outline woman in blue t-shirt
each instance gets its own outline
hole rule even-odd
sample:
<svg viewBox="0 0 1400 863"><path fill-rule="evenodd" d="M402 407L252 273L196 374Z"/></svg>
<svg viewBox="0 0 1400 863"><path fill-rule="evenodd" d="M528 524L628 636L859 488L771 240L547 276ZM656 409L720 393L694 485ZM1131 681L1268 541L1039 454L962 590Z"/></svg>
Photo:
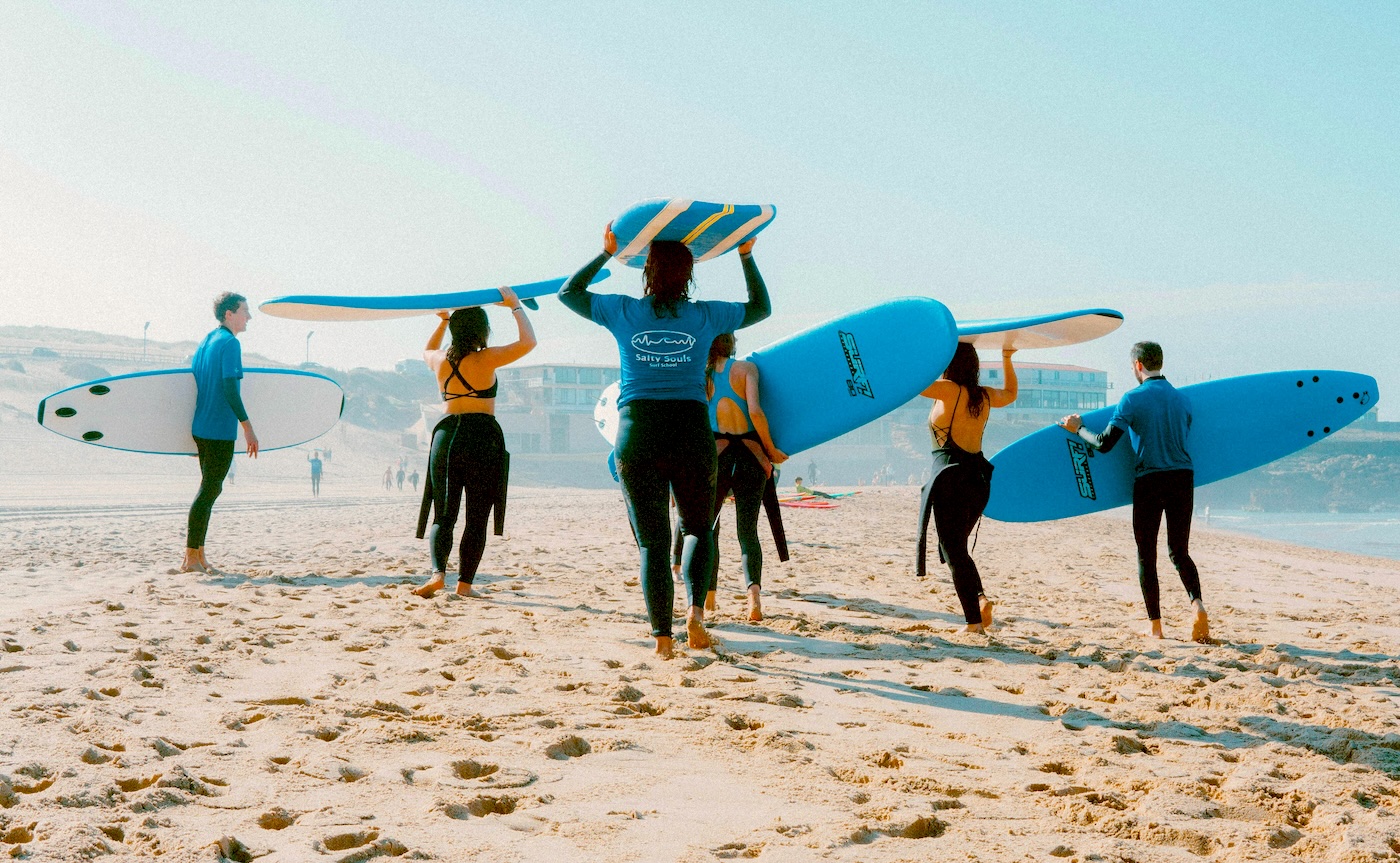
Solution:
<svg viewBox="0 0 1400 863"><path fill-rule="evenodd" d="M709 568L711 523L716 480L716 450L708 416L705 369L709 348L716 335L754 324L770 316L771 308L766 288L751 254L752 239L738 247L748 290L747 303L690 300L694 259L687 245L671 241L653 241L644 270L644 297L638 299L623 295L590 293L587 285L618 248L610 223L604 234L604 252L573 276L559 292L560 301L578 314L609 329L617 340L620 356L619 426L614 453L629 517L640 552L641 580L658 655L672 657L672 610L674 590L668 563L671 540L668 497L674 493L685 538L681 572L690 594L686 629L690 646L701 649L711 646L702 621Z"/></svg>

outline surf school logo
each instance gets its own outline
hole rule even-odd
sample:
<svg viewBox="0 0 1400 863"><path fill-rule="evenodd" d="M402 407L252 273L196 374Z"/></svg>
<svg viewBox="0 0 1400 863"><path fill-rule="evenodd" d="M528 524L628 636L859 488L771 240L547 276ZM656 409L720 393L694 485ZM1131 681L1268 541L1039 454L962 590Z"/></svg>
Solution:
<svg viewBox="0 0 1400 863"><path fill-rule="evenodd" d="M639 352L656 356L671 356L688 352L694 347L696 340L694 336L678 331L658 330L660 331L647 331L636 334L631 340L632 347Z"/></svg>
<svg viewBox="0 0 1400 863"><path fill-rule="evenodd" d="M873 387L867 376L856 342L854 334L838 330L838 335L842 348L844 356L851 378L846 381L848 387L849 395L853 397L860 395L873 399Z"/></svg>
<svg viewBox="0 0 1400 863"><path fill-rule="evenodd" d="M1090 470L1089 461L1091 453L1087 445L1083 442L1070 439L1067 443L1080 497L1089 500L1096 500L1096 494Z"/></svg>

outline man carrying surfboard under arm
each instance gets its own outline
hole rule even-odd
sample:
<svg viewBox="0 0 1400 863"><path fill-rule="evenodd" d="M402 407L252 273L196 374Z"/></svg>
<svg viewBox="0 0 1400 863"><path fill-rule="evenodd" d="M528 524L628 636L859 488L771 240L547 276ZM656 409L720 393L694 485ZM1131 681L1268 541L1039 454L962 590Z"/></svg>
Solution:
<svg viewBox="0 0 1400 863"><path fill-rule="evenodd" d="M181 572L216 573L205 557L204 545L212 509L232 464L239 423L243 429L249 457L257 458L258 441L240 396L239 382L243 375L240 345L236 337L246 329L251 316L245 297L226 291L214 300L214 314L220 325L204 338L194 354L192 366L197 388L196 405L191 430L196 446L202 476L200 489L189 511L186 544Z"/></svg>
<svg viewBox="0 0 1400 863"><path fill-rule="evenodd" d="M1193 508L1194 468L1185 445L1192 421L1190 401L1162 376L1163 352L1160 344L1140 341L1132 346L1133 373L1140 385L1124 394L1104 432L1096 434L1084 429L1079 414L1065 416L1059 424L1101 452L1109 452L1127 430L1135 458L1135 479L1133 493L1133 526L1138 558L1139 577L1153 637L1164 638L1160 615L1157 569L1157 537L1164 513L1166 518L1168 553L1195 607L1191 639L1204 643L1210 642L1208 615L1203 605L1198 570L1189 554L1189 538Z"/></svg>

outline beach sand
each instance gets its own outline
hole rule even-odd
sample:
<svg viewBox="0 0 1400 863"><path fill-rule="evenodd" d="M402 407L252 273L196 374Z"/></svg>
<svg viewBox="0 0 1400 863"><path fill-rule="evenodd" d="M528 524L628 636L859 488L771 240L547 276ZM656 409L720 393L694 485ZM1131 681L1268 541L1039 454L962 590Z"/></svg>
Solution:
<svg viewBox="0 0 1400 863"><path fill-rule="evenodd" d="M726 513L717 648L661 661L652 656L630 533L617 491L513 489L505 538L492 538L477 583L483 598L410 596L424 576L426 548L412 537L417 498L406 492L355 495L335 486L317 503L290 482L299 461L233 487L215 511L208 556L234 574L216 578L174 572L197 469L179 459L168 477L147 477L137 503L21 501L21 480L0 481L0 580L8 596L0 622L0 849L32 859L311 860L425 859L650 861L655 860L1375 860L1400 858L1400 624L1400 562L1330 553L1198 529L1194 546L1220 645L1143 638L1130 527L1114 515L1034 526L983 522L976 553L999 618L991 637L959 635L956 597L940 564L923 583L911 576L916 488L868 490L831 511L786 511L793 560L766 559L764 623L745 623L731 513ZM1163 604L1169 636L1188 633L1187 599L1164 559Z"/></svg>

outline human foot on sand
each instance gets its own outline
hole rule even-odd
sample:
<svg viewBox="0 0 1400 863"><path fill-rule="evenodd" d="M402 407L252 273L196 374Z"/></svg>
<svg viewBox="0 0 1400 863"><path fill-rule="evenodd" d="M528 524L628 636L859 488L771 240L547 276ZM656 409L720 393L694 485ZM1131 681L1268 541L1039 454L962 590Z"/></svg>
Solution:
<svg viewBox="0 0 1400 863"><path fill-rule="evenodd" d="M424 598L430 598L437 592L445 587L445 573L434 573L428 582L413 590L411 594Z"/></svg>
<svg viewBox="0 0 1400 863"><path fill-rule="evenodd" d="M1140 634L1149 637L1160 639L1165 639L1165 637L1160 619L1151 619L1147 628L1140 630Z"/></svg>
<svg viewBox="0 0 1400 863"><path fill-rule="evenodd" d="M1214 642L1210 634L1208 615L1202 604L1198 600L1195 604L1196 608L1192 629L1192 638L1194 642L1206 644Z"/></svg>
<svg viewBox="0 0 1400 863"><path fill-rule="evenodd" d="M705 611L709 612L713 612L717 610L716 597L716 591L707 591L704 606Z"/></svg>
<svg viewBox="0 0 1400 863"><path fill-rule="evenodd" d="M993 605L984 595L979 596L980 604L981 624L984 630L992 625L993 621Z"/></svg>
<svg viewBox="0 0 1400 863"><path fill-rule="evenodd" d="M706 649L712 646L711 640L703 624L703 611L698 607L692 605L687 615L687 631L689 647L696 649Z"/></svg>
<svg viewBox="0 0 1400 863"><path fill-rule="evenodd" d="M460 582L456 585L455 591L456 595L463 597L479 597L482 595L475 591L472 584Z"/></svg>
<svg viewBox="0 0 1400 863"><path fill-rule="evenodd" d="M751 622L759 622L764 619L761 605L760 588L758 585L751 585L748 591L748 620Z"/></svg>
<svg viewBox="0 0 1400 863"><path fill-rule="evenodd" d="M669 636L657 636L655 640L656 642L655 652L661 658L665 660L669 660L674 658L673 638Z"/></svg>
<svg viewBox="0 0 1400 863"><path fill-rule="evenodd" d="M973 634L986 634L986 629L981 623L969 623L961 631L962 633Z"/></svg>

